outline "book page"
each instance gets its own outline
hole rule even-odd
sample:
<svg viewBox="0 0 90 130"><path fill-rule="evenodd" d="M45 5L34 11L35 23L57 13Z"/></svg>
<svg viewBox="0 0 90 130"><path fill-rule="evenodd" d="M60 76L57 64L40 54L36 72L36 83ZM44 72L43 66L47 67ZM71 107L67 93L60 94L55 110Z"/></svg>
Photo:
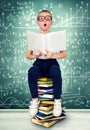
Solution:
<svg viewBox="0 0 90 130"><path fill-rule="evenodd" d="M28 50L34 50L32 51L37 50L42 50L43 46L42 43L42 39L41 34L36 33L29 31L27 31L27 35L28 43Z"/></svg>
<svg viewBox="0 0 90 130"><path fill-rule="evenodd" d="M36 33L29 31L27 31L28 45L28 49L30 50L34 50L32 51L36 50L40 50L44 52L46 49L50 51L55 52L63 50L66 50L66 31L62 31L52 32L46 34Z"/></svg>
<svg viewBox="0 0 90 130"><path fill-rule="evenodd" d="M47 50L51 51L55 51L53 52L58 51L66 50L66 31L56 31L58 32L53 32L47 33Z"/></svg>

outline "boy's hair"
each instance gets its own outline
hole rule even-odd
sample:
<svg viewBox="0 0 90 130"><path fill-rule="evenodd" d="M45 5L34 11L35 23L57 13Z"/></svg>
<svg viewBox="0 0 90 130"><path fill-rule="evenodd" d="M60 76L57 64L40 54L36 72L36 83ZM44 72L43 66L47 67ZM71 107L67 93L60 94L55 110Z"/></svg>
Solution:
<svg viewBox="0 0 90 130"><path fill-rule="evenodd" d="M48 10L42 10L38 13L37 20L38 20L39 15L44 12L49 13L51 16L52 19L52 15L50 11Z"/></svg>

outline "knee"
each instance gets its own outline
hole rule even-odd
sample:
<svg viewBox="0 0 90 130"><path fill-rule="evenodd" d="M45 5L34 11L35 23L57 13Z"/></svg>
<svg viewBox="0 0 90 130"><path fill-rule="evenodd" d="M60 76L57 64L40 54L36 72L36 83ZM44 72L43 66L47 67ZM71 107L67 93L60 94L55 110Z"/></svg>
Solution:
<svg viewBox="0 0 90 130"><path fill-rule="evenodd" d="M61 75L61 71L58 65L54 65L50 68L49 73L50 71L50 75L54 76L55 75L59 75L60 76Z"/></svg>
<svg viewBox="0 0 90 130"><path fill-rule="evenodd" d="M31 67L28 71L28 76L31 77L36 76L38 72L38 67L36 66Z"/></svg>

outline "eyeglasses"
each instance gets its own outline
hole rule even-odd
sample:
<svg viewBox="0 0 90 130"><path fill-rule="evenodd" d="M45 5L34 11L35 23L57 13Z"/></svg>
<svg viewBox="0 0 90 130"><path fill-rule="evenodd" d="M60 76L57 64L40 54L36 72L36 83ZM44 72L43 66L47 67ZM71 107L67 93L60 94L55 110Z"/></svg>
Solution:
<svg viewBox="0 0 90 130"><path fill-rule="evenodd" d="M39 21L41 22L45 20L48 21L52 21L52 16L39 16L38 18L38 22Z"/></svg>

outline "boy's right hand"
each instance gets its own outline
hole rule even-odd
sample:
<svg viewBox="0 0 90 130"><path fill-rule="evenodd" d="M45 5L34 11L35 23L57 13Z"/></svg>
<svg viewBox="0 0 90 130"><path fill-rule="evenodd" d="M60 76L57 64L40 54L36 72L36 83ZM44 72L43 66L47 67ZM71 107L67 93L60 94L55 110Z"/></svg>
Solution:
<svg viewBox="0 0 90 130"><path fill-rule="evenodd" d="M38 57L42 54L40 50L35 50L34 53L35 56Z"/></svg>

